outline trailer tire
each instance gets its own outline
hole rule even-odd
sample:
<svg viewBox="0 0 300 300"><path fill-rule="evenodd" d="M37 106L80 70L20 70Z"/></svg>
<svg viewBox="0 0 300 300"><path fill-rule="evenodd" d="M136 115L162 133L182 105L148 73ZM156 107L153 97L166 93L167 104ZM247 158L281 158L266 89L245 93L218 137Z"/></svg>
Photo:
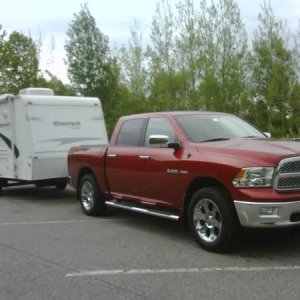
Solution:
<svg viewBox="0 0 300 300"><path fill-rule="evenodd" d="M106 209L105 201L104 197L100 191L97 183L94 176L91 174L85 174L81 179L79 185L78 195L81 205L83 211L86 215L91 216L98 216L103 215Z"/></svg>
<svg viewBox="0 0 300 300"><path fill-rule="evenodd" d="M0 180L0 195L1 197L2 193L3 186L5 186L5 180L1 179Z"/></svg>
<svg viewBox="0 0 300 300"><path fill-rule="evenodd" d="M209 187L198 190L192 197L189 205L188 216L188 220L190 228L196 240L203 249L214 252L222 253L227 252L236 248L238 239L240 232L240 227L235 210L226 192L220 187Z"/></svg>

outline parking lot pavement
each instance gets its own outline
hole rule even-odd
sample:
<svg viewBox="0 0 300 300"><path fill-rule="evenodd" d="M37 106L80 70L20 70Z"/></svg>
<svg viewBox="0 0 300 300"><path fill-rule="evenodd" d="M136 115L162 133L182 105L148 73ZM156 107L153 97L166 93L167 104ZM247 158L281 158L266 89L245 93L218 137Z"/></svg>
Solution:
<svg viewBox="0 0 300 300"><path fill-rule="evenodd" d="M114 209L109 209L106 216L101 218L91 218L82 214L79 204L75 199L75 193L71 188L61 192L51 188L36 189L32 187L4 190L0 200L0 299L152 299L299 299L300 291L299 279L300 269L300 229L285 231L247 231L241 247L235 253L224 255L210 253L203 250L194 242L188 230L176 222Z"/></svg>

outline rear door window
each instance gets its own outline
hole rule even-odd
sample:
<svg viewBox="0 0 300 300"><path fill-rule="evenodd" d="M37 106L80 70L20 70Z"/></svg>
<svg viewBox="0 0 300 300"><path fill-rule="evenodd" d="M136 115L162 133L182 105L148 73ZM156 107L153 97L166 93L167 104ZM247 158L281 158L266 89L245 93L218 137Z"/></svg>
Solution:
<svg viewBox="0 0 300 300"><path fill-rule="evenodd" d="M121 146L142 146L143 144L143 140L145 132L146 123L146 119L140 118L141 119L136 119L128 120L123 123L118 136L116 143L116 145Z"/></svg>

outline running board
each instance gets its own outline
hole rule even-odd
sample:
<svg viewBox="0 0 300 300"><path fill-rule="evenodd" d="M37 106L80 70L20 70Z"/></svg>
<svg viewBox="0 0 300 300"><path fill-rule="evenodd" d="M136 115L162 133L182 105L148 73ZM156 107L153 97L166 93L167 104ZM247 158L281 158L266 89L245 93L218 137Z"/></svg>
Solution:
<svg viewBox="0 0 300 300"><path fill-rule="evenodd" d="M106 205L113 207L124 209L132 211L150 215L164 218L178 221L179 219L179 215L171 214L167 212L159 211L158 210L142 208L134 206L128 203L120 202L109 201L105 201Z"/></svg>

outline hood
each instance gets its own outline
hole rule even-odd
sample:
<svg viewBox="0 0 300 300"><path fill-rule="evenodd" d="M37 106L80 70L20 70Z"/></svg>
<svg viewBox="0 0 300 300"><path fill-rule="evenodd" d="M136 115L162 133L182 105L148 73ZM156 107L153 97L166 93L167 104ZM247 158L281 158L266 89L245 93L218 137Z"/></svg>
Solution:
<svg viewBox="0 0 300 300"><path fill-rule="evenodd" d="M292 141L275 140L267 139L254 139L240 138L238 139L233 139L226 141L210 142L197 144L197 148L198 152L203 154L205 153L209 156L213 156L215 161L216 155L220 160L225 156L233 160L240 161L250 166L276 166L280 160L290 157L300 156L300 142Z"/></svg>

